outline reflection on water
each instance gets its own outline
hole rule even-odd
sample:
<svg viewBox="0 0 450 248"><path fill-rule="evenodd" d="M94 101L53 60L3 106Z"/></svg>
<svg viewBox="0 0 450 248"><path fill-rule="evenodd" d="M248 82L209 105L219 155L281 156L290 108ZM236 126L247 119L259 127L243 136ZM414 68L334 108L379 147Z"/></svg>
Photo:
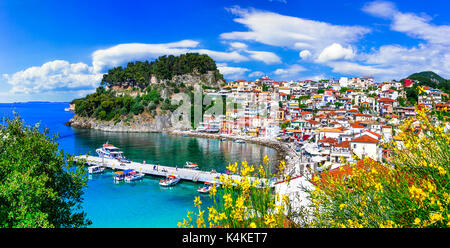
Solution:
<svg viewBox="0 0 450 248"><path fill-rule="evenodd" d="M187 160L198 164L200 170L210 170L225 171L225 167L230 163L239 162L245 159L250 164L258 165L262 163L264 154L274 159L276 155L276 150L255 144L245 143L240 144L229 141L222 141L214 139L209 139L193 137L187 137L157 133L118 133L81 129L74 129L75 135L74 154L82 154L89 153L96 156L95 149L100 147L106 142L113 144L121 149L126 157L135 162L143 162L162 165L183 167Z"/></svg>

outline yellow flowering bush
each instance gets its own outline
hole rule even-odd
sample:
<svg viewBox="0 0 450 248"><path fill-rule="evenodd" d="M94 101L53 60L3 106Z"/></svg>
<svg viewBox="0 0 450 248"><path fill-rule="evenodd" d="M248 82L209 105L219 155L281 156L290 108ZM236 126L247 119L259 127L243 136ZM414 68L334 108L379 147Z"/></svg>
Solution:
<svg viewBox="0 0 450 248"><path fill-rule="evenodd" d="M199 197L195 197L194 204L198 209L198 213L195 213L196 221L191 217L193 213L189 211L187 217L177 224L181 227L199 227L214 227L237 228L265 228L282 227L286 221L286 217L283 211L286 206L287 201L282 201L281 205L276 203L277 197L281 197L275 193L270 180L275 177L283 174L285 165L284 161L280 163L277 175L269 173L269 159L265 155L263 164L256 168L252 165L248 165L246 161L243 161L240 166L236 163L227 165L228 175L220 177L220 183L215 184L211 187L210 196L213 200L213 205L208 207L208 217L204 216L201 206L201 202ZM266 176L271 174L271 177Z"/></svg>
<svg viewBox="0 0 450 248"><path fill-rule="evenodd" d="M305 224L314 227L368 227L372 228L385 227L391 228L396 227L450 227L449 196L450 137L449 132L445 132L444 123L433 123L431 114L425 109L416 109L416 116L405 121L400 127L399 141L383 144L383 147L391 152L391 156L383 162L378 162L369 158L361 159L353 164L348 164L337 170L321 173L320 178L316 176L311 180L316 186L314 190L310 192L311 204L308 214L313 216L313 220Z"/></svg>

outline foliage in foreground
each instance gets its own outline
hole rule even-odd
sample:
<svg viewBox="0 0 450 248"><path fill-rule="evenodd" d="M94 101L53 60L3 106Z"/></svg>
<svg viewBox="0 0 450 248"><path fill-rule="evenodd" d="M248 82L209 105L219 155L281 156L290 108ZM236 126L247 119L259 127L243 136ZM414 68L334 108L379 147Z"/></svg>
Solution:
<svg viewBox="0 0 450 248"><path fill-rule="evenodd" d="M314 217L302 224L307 226L318 227L367 227L371 228L394 227L450 227L450 213L449 209L450 197L449 173L450 159L450 136L448 132L444 132L444 126L430 122L431 115L424 110L416 110L416 117L406 120L400 128L400 140L384 144L384 148L392 152L392 157L384 164L367 158L340 168L340 173L324 173L320 178L316 176L312 179L317 186L310 194L312 203L309 214Z"/></svg>
<svg viewBox="0 0 450 248"><path fill-rule="evenodd" d="M239 181L221 178L223 184L212 189L210 193L214 200L214 205L209 208L208 223L205 222L204 212L201 208L200 198L196 196L194 203L199 213L188 212L188 217L178 224L181 227L283 227L294 226L298 227L341 228L397 228L450 227L450 213L449 209L450 199L449 169L450 163L450 135L443 125L431 122L431 113L424 110L416 110L416 117L406 120L400 128L399 140L382 145L393 154L386 162L377 162L369 158L359 159L353 164L347 164L334 171L323 172L310 179L315 186L313 190L304 189L308 194L309 204L293 214L286 210L294 209L288 197L278 195L266 186L258 188L256 183L251 183L248 179L254 168L243 162L239 172L236 164L227 166L227 169L244 177ZM260 169L254 176L265 178L264 170ZM279 173L283 172L284 162Z"/></svg>
<svg viewBox="0 0 450 248"><path fill-rule="evenodd" d="M81 167L73 166L68 155L57 148L56 137L50 138L46 128L42 133L37 126L31 127L24 126L24 122L18 115L13 119L7 119L0 123L0 227L7 228L39 228L81 227L89 225L90 221L86 219L86 214L81 211L83 188L86 184L86 171Z"/></svg>
<svg viewBox="0 0 450 248"><path fill-rule="evenodd" d="M286 218L283 212L288 203L288 199L277 195L269 185L271 177L268 172L268 160L266 155L264 161L264 166L256 168L252 165L248 165L245 160L239 167L237 163L229 164L227 168L232 176L220 176L220 185L214 185L210 191L210 195L213 200L213 205L208 208L208 216L205 215L205 210L202 210L202 203L199 197L195 197L194 204L197 208L198 212L188 212L187 218L183 218L183 222L178 223L178 227L222 227L229 228L264 227L268 228L286 225ZM284 172L284 161L280 163L279 173Z"/></svg>

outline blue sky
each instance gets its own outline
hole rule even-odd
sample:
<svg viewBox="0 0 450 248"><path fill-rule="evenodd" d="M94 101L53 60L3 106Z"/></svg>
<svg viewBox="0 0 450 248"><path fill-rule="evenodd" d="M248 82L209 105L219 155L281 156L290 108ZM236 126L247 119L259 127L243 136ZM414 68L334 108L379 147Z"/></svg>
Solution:
<svg viewBox="0 0 450 248"><path fill-rule="evenodd" d="M0 102L29 101L43 100L52 101L70 101L93 91L99 84L102 74L113 67L137 60L152 60L161 55L191 52L205 53L213 57L226 79L255 79L263 75L267 75L277 80L291 80L314 79L360 76L374 76L376 81L399 79L418 71L432 70L444 77L450 78L450 20L447 14L450 8L446 1L363 1L349 0L335 1L271 0L235 1L231 0L161 1L11 1L5 0L0 2Z"/></svg>

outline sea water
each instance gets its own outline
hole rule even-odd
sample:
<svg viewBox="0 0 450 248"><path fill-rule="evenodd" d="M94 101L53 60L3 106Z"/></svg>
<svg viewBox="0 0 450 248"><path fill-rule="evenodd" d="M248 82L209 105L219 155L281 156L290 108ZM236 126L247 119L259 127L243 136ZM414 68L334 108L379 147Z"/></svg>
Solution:
<svg viewBox="0 0 450 248"><path fill-rule="evenodd" d="M28 126L39 123L40 128L48 128L51 135L57 132L59 136L57 140L60 149L67 153L75 155L86 154L96 155L95 150L107 142L118 147L124 152L124 156L133 161L182 168L188 160L197 164L200 170L225 172L227 164L246 160L249 164L260 165L265 154L274 161L276 154L274 149L255 144L246 143L240 144L229 141L191 137L178 136L161 133L118 133L84 129L76 129L64 125L74 114L63 109L68 107L69 103L56 103L35 102L31 103L0 103L0 117L12 117L13 110L18 113ZM142 180L130 183L123 182L115 183L113 179L113 170L106 170L101 174L88 176L88 182L84 192L83 210L93 223L90 227L174 227L186 217L187 211L196 211L193 202L195 196L200 196L205 209L211 202L208 194L201 194L196 191L200 184L183 180L174 187L163 187L158 184L160 177L147 176Z"/></svg>

